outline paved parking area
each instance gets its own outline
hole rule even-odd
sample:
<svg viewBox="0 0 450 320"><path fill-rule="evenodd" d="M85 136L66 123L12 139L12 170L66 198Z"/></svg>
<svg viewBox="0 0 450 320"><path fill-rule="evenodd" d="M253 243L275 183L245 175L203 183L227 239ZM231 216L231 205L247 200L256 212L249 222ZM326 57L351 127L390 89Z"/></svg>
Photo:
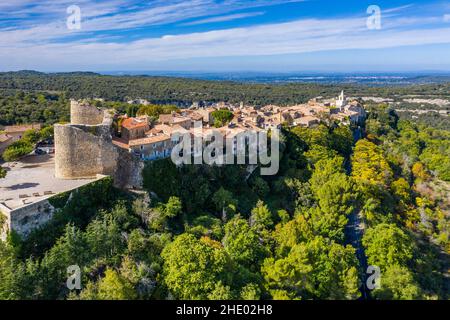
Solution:
<svg viewBox="0 0 450 320"><path fill-rule="evenodd" d="M0 180L0 201L9 208L14 209L52 196L56 194L72 190L95 181L97 179L69 180L64 180L55 178L54 173L54 155L33 155L25 158L19 162L8 163L1 165L7 170L7 174L6 178Z"/></svg>

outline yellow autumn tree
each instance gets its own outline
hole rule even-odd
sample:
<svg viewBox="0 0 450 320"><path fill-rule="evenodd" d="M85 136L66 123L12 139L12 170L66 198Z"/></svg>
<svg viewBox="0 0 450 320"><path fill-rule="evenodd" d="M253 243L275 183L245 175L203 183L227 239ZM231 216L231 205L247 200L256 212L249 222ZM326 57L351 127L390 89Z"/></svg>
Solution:
<svg viewBox="0 0 450 320"><path fill-rule="evenodd" d="M375 144L365 139L357 141L352 159L352 176L355 181L362 190L363 191L367 191L372 189L372 187L383 188L387 188L391 183L393 177L393 173L385 157L381 148Z"/></svg>

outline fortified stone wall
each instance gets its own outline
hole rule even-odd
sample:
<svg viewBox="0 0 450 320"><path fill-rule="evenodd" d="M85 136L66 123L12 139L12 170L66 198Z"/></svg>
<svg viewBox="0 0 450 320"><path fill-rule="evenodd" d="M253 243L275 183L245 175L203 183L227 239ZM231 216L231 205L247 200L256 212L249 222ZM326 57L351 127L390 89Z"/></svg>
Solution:
<svg viewBox="0 0 450 320"><path fill-rule="evenodd" d="M0 226L0 239L4 241L9 230L13 230L22 237L27 237L31 231L41 226L49 221L53 216L55 209L49 202L47 198L43 200L17 209L12 210L4 205L0 203L0 213L6 217L6 223L2 226Z"/></svg>
<svg viewBox="0 0 450 320"><path fill-rule="evenodd" d="M95 178L98 174L112 176L116 186L122 188L138 188L142 187L142 178L141 174L143 167L143 163L127 151L115 146L112 142L112 129L113 117L111 113L107 110L102 111L83 102L71 101L71 124L62 125L58 124L54 126L55 140L55 177L62 179L80 179Z"/></svg>
<svg viewBox="0 0 450 320"><path fill-rule="evenodd" d="M57 209L52 204L52 198L60 195L61 194L56 194L49 197L33 203L14 209L10 208L4 203L0 203L0 228L0 240L5 241L9 231L12 230L24 239L34 230L44 225L52 219ZM80 188L75 188L65 192L70 193L67 201L70 201L74 192L77 192ZM95 178L97 182L105 177L100 175ZM81 187L87 186L86 184Z"/></svg>
<svg viewBox="0 0 450 320"><path fill-rule="evenodd" d="M118 154L117 150L112 143L112 139L109 127L105 126L62 125L55 125L54 129L55 133L55 174L57 178L65 179L92 178L99 174L109 175L113 176L116 170Z"/></svg>
<svg viewBox="0 0 450 320"><path fill-rule="evenodd" d="M94 106L92 106L86 102L80 101L71 100L70 113L71 111L71 124L82 125L97 125L102 123L104 119L104 111L100 110Z"/></svg>
<svg viewBox="0 0 450 320"><path fill-rule="evenodd" d="M118 158L116 174L114 176L114 182L116 187L130 189L141 189L143 185L142 171L144 167L144 162L140 161L140 159L134 156L126 150L117 147L119 154L119 158Z"/></svg>
<svg viewBox="0 0 450 320"><path fill-rule="evenodd" d="M92 178L99 174L114 176L117 166L118 152L116 148L112 143L112 115L106 110L103 111L89 105L72 101L71 104L71 124L62 125L58 124L54 126L55 138L55 177L62 179L81 179Z"/></svg>

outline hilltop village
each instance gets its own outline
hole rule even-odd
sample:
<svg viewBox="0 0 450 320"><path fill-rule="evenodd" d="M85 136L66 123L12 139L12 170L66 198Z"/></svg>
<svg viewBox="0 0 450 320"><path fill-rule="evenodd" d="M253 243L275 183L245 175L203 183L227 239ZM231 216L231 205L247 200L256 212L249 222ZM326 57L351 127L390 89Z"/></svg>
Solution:
<svg viewBox="0 0 450 320"><path fill-rule="evenodd" d="M124 116L120 118L120 137L113 137L113 143L117 146L129 151L143 160L154 160L169 157L174 144L178 143L177 139L173 139L174 133L189 132L192 137L201 134L203 138L208 136L213 131L218 131L226 139L235 139L240 134L250 130L258 132L263 130L280 129L282 125L310 127L316 126L322 121L334 121L346 125L360 123L366 116L364 108L355 100L351 101L346 98L343 91L336 100L322 100L318 98L311 100L306 104L284 107L269 105L259 108L251 106L244 106L241 102L239 106L221 102L209 107L199 107L197 103L187 109L169 114L160 115L156 122L152 122L148 116L134 117ZM214 112L219 110L229 110L232 114L231 120L223 126L217 126L214 117ZM199 133L195 130L195 122L201 122L203 130ZM71 105L76 106L77 102L73 101ZM137 103L146 103L141 100Z"/></svg>
<svg viewBox="0 0 450 320"><path fill-rule="evenodd" d="M233 139L235 145L237 136L248 131L268 131L283 126L301 126L309 128L316 126L320 123L334 121L342 125L359 124L366 116L366 112L357 100L346 99L343 91L336 99L328 100L317 98L303 104L286 107L270 105L259 108L241 104L237 106L222 102L205 107L194 104L190 108L178 110L167 114L160 114L158 118L146 116L130 117L126 115L118 115L112 110L98 108L88 101L71 101L70 110L71 123L54 125L54 146L48 146L44 156L27 158L10 164L6 178L0 180L0 209L6 217L7 222L1 237L5 239L7 230L15 230L19 235L25 236L51 219L55 210L51 203L51 199L60 194L72 192L84 186L107 177L112 177L116 186L125 189L142 189L142 173L145 161L151 161L170 157L172 150L180 139L176 133L189 133L192 139L200 135L204 138L214 131L220 132L224 139ZM4 150L6 144L18 140L23 133L19 127L5 127L1 146ZM218 111L225 112L229 118L222 123L213 117ZM197 124L202 124L202 130L196 130Z"/></svg>

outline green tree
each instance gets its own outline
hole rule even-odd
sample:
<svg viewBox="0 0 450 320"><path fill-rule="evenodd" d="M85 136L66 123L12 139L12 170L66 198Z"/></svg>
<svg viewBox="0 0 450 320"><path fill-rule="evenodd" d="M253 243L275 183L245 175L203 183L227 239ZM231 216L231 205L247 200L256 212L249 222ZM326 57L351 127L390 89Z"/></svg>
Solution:
<svg viewBox="0 0 450 320"><path fill-rule="evenodd" d="M33 150L33 145L29 142L22 139L14 142L6 148L2 155L3 159L8 162L15 161L24 156L32 152Z"/></svg>
<svg viewBox="0 0 450 320"><path fill-rule="evenodd" d="M0 179L5 178L7 173L6 169L5 169L2 167L0 167Z"/></svg>
<svg viewBox="0 0 450 320"><path fill-rule="evenodd" d="M266 284L267 288L274 298L279 295L280 291L287 294L286 298L309 299L352 299L356 298L359 285L357 273L358 266L358 262L355 256L355 249L350 245L345 247L320 237L317 237L308 242L304 242L294 245L287 255L279 259L273 258L267 258L262 267L262 271Z"/></svg>
<svg viewBox="0 0 450 320"><path fill-rule="evenodd" d="M43 139L48 139L53 137L54 135L54 130L53 126L49 126L42 128L39 133L40 138Z"/></svg>
<svg viewBox="0 0 450 320"><path fill-rule="evenodd" d="M17 257L13 246L7 242L0 241L0 300L14 300L26 298L26 294L33 290L28 287L31 284L27 281L25 265L21 263ZM4 217L0 212L0 218Z"/></svg>
<svg viewBox="0 0 450 320"><path fill-rule="evenodd" d="M40 132L39 131L34 129L30 129L30 130L25 131L22 137L22 140L29 142L30 144L34 144L38 142L41 138Z"/></svg>
<svg viewBox="0 0 450 320"><path fill-rule="evenodd" d="M146 162L142 175L143 177L143 184L144 188L150 192L155 192L163 201L167 201L171 196L180 196L180 182L181 180L179 172L175 164L169 159L164 159L162 160Z"/></svg>
<svg viewBox="0 0 450 320"><path fill-rule="evenodd" d="M137 115L140 116L147 115L154 118L158 118L160 114L169 114L173 112L179 112L180 110L179 108L174 105L156 105L150 104L152 105L146 105L140 106L137 112ZM130 115L128 116L134 116L132 115L128 114Z"/></svg>
<svg viewBox="0 0 450 320"><path fill-rule="evenodd" d="M388 188L393 178L393 173L380 147L364 139L357 141L352 159L352 177L361 188L362 191L366 193L370 193L370 187L383 188Z"/></svg>
<svg viewBox="0 0 450 320"><path fill-rule="evenodd" d="M247 221L238 216L236 216L225 225L225 235L223 239L224 248L230 256L235 261L254 271L259 271L259 265L266 253L266 250L260 242L258 234L248 225Z"/></svg>
<svg viewBox="0 0 450 320"><path fill-rule="evenodd" d="M272 227L274 223L273 224L272 214L267 206L263 201L259 200L256 205L256 207L252 209L250 219L250 224L251 226L256 228L257 229L267 229Z"/></svg>
<svg viewBox="0 0 450 320"><path fill-rule="evenodd" d="M373 291L372 294L375 298L383 300L412 300L420 298L420 288L414 280L411 272L405 267L400 266L395 264L387 267L385 271L382 273L380 281L381 287Z"/></svg>
<svg viewBox="0 0 450 320"><path fill-rule="evenodd" d="M106 214L104 217L93 220L88 226L86 230L86 239L90 249L90 253L96 257L113 258L118 254L124 251L125 247L125 244L121 234L120 226L111 214Z"/></svg>
<svg viewBox="0 0 450 320"><path fill-rule="evenodd" d="M334 150L324 146L318 145L312 145L314 146L310 147L308 151L304 153L304 154L308 160L311 164L316 164L317 162L321 160L325 160L337 156L337 152Z"/></svg>
<svg viewBox="0 0 450 320"><path fill-rule="evenodd" d="M229 191L225 190L222 186L218 191L215 192L212 198L213 203L216 205L216 209L221 211L222 213L222 217L223 221L226 221L230 210L229 209L238 207L237 206L237 200L234 199L233 194Z"/></svg>
<svg viewBox="0 0 450 320"><path fill-rule="evenodd" d="M179 215L182 211L182 204L181 200L177 197L170 197L168 201L165 205L164 208L164 212L165 216L169 218L173 218Z"/></svg>
<svg viewBox="0 0 450 320"><path fill-rule="evenodd" d="M412 258L413 249L411 244L412 240L404 231L393 224L382 223L374 227L367 229L362 241L365 248L365 252L368 258L368 263L379 267L382 271L395 264L404 265Z"/></svg>
<svg viewBox="0 0 450 320"><path fill-rule="evenodd" d="M214 290L209 294L208 295L208 299L211 300L232 300L233 298L231 290L229 286L224 286L220 280L215 286Z"/></svg>
<svg viewBox="0 0 450 320"><path fill-rule="evenodd" d="M332 148L338 152L340 154L345 157L349 157L352 152L352 150L354 139L352 131L349 126L339 126L333 130L332 137Z"/></svg>
<svg viewBox="0 0 450 320"><path fill-rule="evenodd" d="M185 233L175 238L173 242L165 247L161 255L164 261L163 273L164 275L164 281L171 293L178 299L205 299L216 290L216 284L221 281L224 286L229 285L231 272L231 262L227 253L219 243L203 238L200 240L196 239L193 235Z"/></svg>
<svg viewBox="0 0 450 320"><path fill-rule="evenodd" d="M252 283L250 283L242 288L240 295L240 298L244 300L260 300L261 294L261 289L256 284Z"/></svg>
<svg viewBox="0 0 450 320"><path fill-rule="evenodd" d="M234 116L232 112L226 109L220 109L222 110L217 110L212 112L212 114L211 114L214 120L214 126L218 128L219 128L225 125L232 120Z"/></svg>
<svg viewBox="0 0 450 320"><path fill-rule="evenodd" d="M312 190L318 206L311 208L307 211L310 217L310 221L315 233L338 241L342 241L344 237L344 228L348 221L347 216L351 213L354 208L353 204L355 200L352 182L344 172L343 165L343 157L334 157L336 158L322 160L316 163L315 169L310 180Z"/></svg>
<svg viewBox="0 0 450 320"><path fill-rule="evenodd" d="M276 247L276 251L278 255L282 256L286 254L298 243L308 241L314 238L313 232L311 227L309 223L306 219L303 214L296 214L295 218L285 224L278 224L275 228L273 235L277 245Z"/></svg>
<svg viewBox="0 0 450 320"><path fill-rule="evenodd" d="M90 259L90 249L81 230L77 229L74 225L68 224L65 229L64 234L58 239L56 243L45 255L41 261L27 261L27 269L35 269L33 280L34 298L40 298L55 299L61 297L63 290L66 290L65 283L67 276L67 267L73 265L77 265L81 267L87 263Z"/></svg>
<svg viewBox="0 0 450 320"><path fill-rule="evenodd" d="M315 165L314 171L309 181L311 188L314 193L317 193L317 190L323 186L329 179L330 176L340 173L345 173L343 165L344 161L343 157L338 156L330 159L325 159L318 161Z"/></svg>
<svg viewBox="0 0 450 320"><path fill-rule="evenodd" d="M251 186L252 190L261 198L263 198L269 193L270 189L268 184L265 180L260 177L257 177L252 181Z"/></svg>
<svg viewBox="0 0 450 320"><path fill-rule="evenodd" d="M97 297L101 300L132 300L136 298L136 293L131 283L128 281L114 270L108 268L105 273L105 277L100 280L98 284L98 293Z"/></svg>
<svg viewBox="0 0 450 320"><path fill-rule="evenodd" d="M396 180L391 184L391 189L395 197L399 204L399 208L402 212L403 211L405 210L407 206L411 204L411 188L408 182L403 178L400 178Z"/></svg>

